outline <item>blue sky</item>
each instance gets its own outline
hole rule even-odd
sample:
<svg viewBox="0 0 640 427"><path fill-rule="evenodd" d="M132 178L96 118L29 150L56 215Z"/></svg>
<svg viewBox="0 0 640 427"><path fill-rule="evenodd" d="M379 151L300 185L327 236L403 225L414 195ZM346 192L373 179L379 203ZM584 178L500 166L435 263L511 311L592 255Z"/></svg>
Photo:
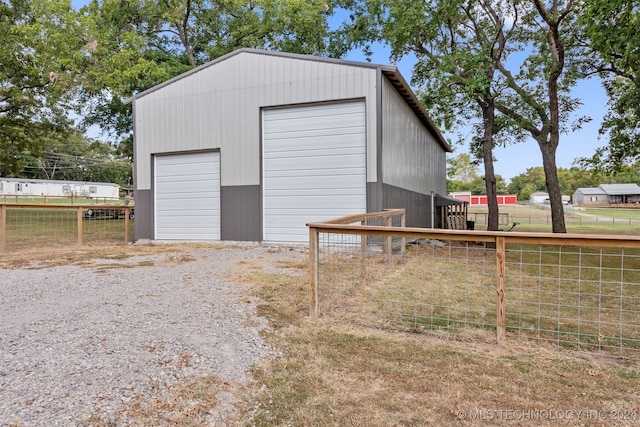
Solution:
<svg viewBox="0 0 640 427"><path fill-rule="evenodd" d="M594 78L589 80L582 81L574 88L573 95L582 100L583 106L575 113L574 117L585 116L591 117L592 121L583 125L579 131L562 134L557 152L557 167L570 168L577 157L589 157L594 153L596 148L606 145L606 140L598 140L598 131L603 117L606 112L607 97L599 79ZM494 164L496 173L500 175L508 181L514 176L524 172L527 168L542 166L542 159L538 144L531 139L516 145L495 149L494 155L497 160ZM378 45L374 50L374 54L371 59L372 63L396 65L406 80L410 82L415 61L415 57L408 56L396 64L392 63L389 58L390 51L386 46ZM357 61L365 61L363 52L353 51L345 58ZM467 152L467 147L456 146L454 153L449 156L454 156L461 152ZM455 137L445 133L445 137Z"/></svg>

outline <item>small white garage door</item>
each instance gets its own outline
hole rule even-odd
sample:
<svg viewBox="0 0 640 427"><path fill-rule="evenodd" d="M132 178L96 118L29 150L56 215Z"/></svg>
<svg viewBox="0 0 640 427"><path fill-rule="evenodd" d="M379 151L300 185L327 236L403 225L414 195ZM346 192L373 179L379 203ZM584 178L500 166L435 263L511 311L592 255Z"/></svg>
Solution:
<svg viewBox="0 0 640 427"><path fill-rule="evenodd" d="M263 163L264 241L308 242L308 231L306 223L366 212L366 121L364 101L355 102L263 110Z"/></svg>
<svg viewBox="0 0 640 427"><path fill-rule="evenodd" d="M155 199L155 238L161 240L165 239L182 240L220 240L220 152L204 152L172 155L159 155L155 157L155 183L154 187Z"/></svg>

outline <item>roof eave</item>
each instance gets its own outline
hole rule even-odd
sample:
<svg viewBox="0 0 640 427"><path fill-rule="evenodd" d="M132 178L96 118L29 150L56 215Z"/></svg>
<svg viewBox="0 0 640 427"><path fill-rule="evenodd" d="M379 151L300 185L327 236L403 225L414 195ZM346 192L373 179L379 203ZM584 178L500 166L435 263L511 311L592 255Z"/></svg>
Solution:
<svg viewBox="0 0 640 427"><path fill-rule="evenodd" d="M397 69L396 67L384 66L380 66L381 71L394 86L398 92L412 109L421 121L434 135L439 144L445 149L445 151L450 153L454 151L447 142L431 118L426 110L402 75Z"/></svg>

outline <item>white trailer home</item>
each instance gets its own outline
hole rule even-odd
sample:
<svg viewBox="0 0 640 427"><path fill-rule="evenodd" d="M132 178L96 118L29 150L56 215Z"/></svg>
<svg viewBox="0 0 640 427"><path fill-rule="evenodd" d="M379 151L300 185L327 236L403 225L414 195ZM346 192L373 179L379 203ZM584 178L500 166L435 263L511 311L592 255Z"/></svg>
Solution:
<svg viewBox="0 0 640 427"><path fill-rule="evenodd" d="M0 177L0 196L12 196L35 197L39 196L56 197L71 197L69 196L88 198L115 199L119 199L119 185L112 183L77 181L49 180L18 178L6 178Z"/></svg>

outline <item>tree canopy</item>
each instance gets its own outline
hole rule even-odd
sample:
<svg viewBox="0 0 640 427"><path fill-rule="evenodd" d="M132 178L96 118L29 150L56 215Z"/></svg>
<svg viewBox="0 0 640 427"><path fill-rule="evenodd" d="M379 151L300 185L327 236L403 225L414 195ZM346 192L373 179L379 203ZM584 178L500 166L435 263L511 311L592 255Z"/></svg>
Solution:
<svg viewBox="0 0 640 427"><path fill-rule="evenodd" d="M99 129L102 137L116 146L115 156L132 159L132 127L131 106L123 103L126 98L243 46L319 55L340 56L344 51L344 44L332 44L328 19L335 11L328 2L317 0L149 0L91 0L79 10L72 9L70 0L0 0L0 41L3 47L0 60L3 72L0 90L0 175L13 176L33 174L35 165L49 164L53 145L59 157L62 150L78 146L65 140L77 138L76 130ZM95 147L95 140L84 139L87 151Z"/></svg>
<svg viewBox="0 0 640 427"><path fill-rule="evenodd" d="M80 11L87 25L87 47L89 51L82 86L84 106L82 113L86 125L98 125L115 138L121 140L130 152L132 127L130 106L122 104L124 99L225 54L242 47L260 48L306 54L339 55L344 52L330 48L330 30L327 17L334 12L327 2L316 0L257 0L251 1L229 0L158 0L141 2L137 0L93 0Z"/></svg>
<svg viewBox="0 0 640 427"><path fill-rule="evenodd" d="M453 192L468 191L475 195L486 194L486 187L484 177L480 175L478 162L473 160L471 155L467 153L461 153L456 156L447 159L447 193ZM499 175L495 175L497 193L504 193L506 190L506 184L504 179Z"/></svg>
<svg viewBox="0 0 640 427"><path fill-rule="evenodd" d="M580 22L585 28L585 43L589 45L591 62L590 72L599 74L603 80L605 89L609 97L609 110L603 121L600 134L608 139L608 144L597 150L594 155L581 158L581 164L593 168L605 169L609 171L619 170L624 166L640 162L640 34L640 9L636 0L588 1L581 12Z"/></svg>
<svg viewBox="0 0 640 427"><path fill-rule="evenodd" d="M546 185L550 197L553 232L566 232L556 164L556 152L562 132L579 127L581 120L569 124L570 117L580 103L569 94L582 74L585 48L579 43L580 28L577 24L578 4L571 0L555 0L548 2L537 0L516 1L512 0L429 0L421 2L408 2L400 0L360 0L354 2L351 26L344 27L346 32L353 31L364 45L374 40L390 43L393 57L397 59L409 53L415 54L417 61L412 82L421 86L424 102L446 126L477 117L482 124L471 139L471 152L482 153L488 195L495 194L495 181L492 150L496 137L519 142L525 133L537 143L542 154ZM357 26L366 21L378 32L361 32ZM497 222L497 205L493 216Z"/></svg>
<svg viewBox="0 0 640 427"><path fill-rule="evenodd" d="M68 113L74 106L78 72L77 61L82 52L77 34L81 29L68 0L14 0L0 2L0 44L2 48L0 55L0 142L0 176L15 176L21 173L23 166L32 159L41 156L44 142L52 139L60 140L66 138L72 130L74 124Z"/></svg>

